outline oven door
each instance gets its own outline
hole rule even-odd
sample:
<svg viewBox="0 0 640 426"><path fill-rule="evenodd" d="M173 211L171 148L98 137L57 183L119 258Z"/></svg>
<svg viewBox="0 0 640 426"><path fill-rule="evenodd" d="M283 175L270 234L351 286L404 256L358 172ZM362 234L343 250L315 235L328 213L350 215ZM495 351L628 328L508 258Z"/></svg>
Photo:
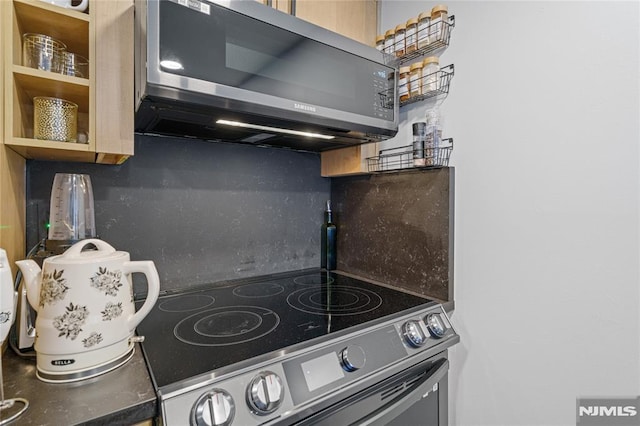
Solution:
<svg viewBox="0 0 640 426"><path fill-rule="evenodd" d="M418 423L422 426L444 426L448 424L447 410L448 378L449 363L445 355L431 358L416 365L336 404L301 421L297 425L324 425L328 426L343 425L389 425L404 426Z"/></svg>

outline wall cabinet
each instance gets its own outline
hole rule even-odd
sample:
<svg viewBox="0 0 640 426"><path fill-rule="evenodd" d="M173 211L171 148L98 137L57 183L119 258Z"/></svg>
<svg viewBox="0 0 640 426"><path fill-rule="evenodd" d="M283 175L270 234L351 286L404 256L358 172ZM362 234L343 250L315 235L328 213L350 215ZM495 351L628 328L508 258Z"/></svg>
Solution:
<svg viewBox="0 0 640 426"><path fill-rule="evenodd" d="M371 46L375 41L377 26L377 0L256 0L288 14L293 14L297 17Z"/></svg>
<svg viewBox="0 0 640 426"><path fill-rule="evenodd" d="M26 188L25 175L26 159L61 161L95 162L107 164L119 164L133 154L133 62L133 0L90 1L88 14L62 8L37 0L0 1L0 92L3 100L0 104L0 246L7 251L11 263L25 256L25 200ZM63 75L22 66L22 35L28 32L48 35L64 42L69 50L89 58L89 75L81 77ZM33 96L48 96L67 99L79 105L78 130L87 134L88 144L40 140L33 137Z"/></svg>
<svg viewBox="0 0 640 426"><path fill-rule="evenodd" d="M4 144L25 158L42 160L96 162L111 164L121 163L133 153L133 2L123 0L90 2L89 13L83 13L59 7L37 0L14 0L2 2L2 19L4 66ZM27 32L47 35L63 42L69 51L79 54L89 59L89 76L78 77L23 66L22 49L22 37ZM86 136L88 143L61 142L34 138L33 101L34 96L46 96L65 99L78 104L78 131Z"/></svg>
<svg viewBox="0 0 640 426"><path fill-rule="evenodd" d="M377 0L352 0L348 1L340 0L296 0L295 7L295 15L300 18L368 45L374 45L377 29Z"/></svg>

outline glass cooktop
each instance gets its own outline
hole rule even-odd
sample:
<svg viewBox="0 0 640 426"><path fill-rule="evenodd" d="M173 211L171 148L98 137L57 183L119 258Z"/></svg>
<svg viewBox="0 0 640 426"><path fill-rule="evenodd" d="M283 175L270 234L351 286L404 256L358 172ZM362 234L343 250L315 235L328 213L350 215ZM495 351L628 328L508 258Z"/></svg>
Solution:
<svg viewBox="0 0 640 426"><path fill-rule="evenodd" d="M430 300L335 273L317 270L306 270L215 285L202 289L160 297L154 308L137 328L138 334L144 336L143 349L158 388L246 360L306 342L315 342L334 333L365 326L369 322L430 303Z"/></svg>

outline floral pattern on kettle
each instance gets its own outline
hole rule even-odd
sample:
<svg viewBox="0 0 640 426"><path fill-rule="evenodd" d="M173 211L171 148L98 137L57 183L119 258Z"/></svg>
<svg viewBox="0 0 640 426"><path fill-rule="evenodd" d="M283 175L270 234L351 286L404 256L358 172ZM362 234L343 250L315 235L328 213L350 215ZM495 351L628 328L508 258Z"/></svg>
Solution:
<svg viewBox="0 0 640 426"><path fill-rule="evenodd" d="M63 336L72 340L76 339L82 330L81 326L86 322L89 312L86 306L75 305L71 303L66 307L66 311L61 315L54 318L53 325L59 332L58 338Z"/></svg>
<svg viewBox="0 0 640 426"><path fill-rule="evenodd" d="M92 332L89 337L86 338L82 340L83 344L85 348L89 348L96 345L100 343L103 339L101 334L96 332Z"/></svg>
<svg viewBox="0 0 640 426"><path fill-rule="evenodd" d="M11 312L9 311L7 312L0 312L0 323L5 323L9 321L11 317Z"/></svg>
<svg viewBox="0 0 640 426"><path fill-rule="evenodd" d="M123 285L121 282L122 273L120 270L110 271L106 268L99 267L98 271L91 278L91 286L96 288L101 291L110 296L117 296L120 289Z"/></svg>
<svg viewBox="0 0 640 426"><path fill-rule="evenodd" d="M53 272L43 273L41 289L40 293L39 306L45 306L45 304L51 304L57 301L63 300L65 297L69 288L66 284L66 278L63 277L64 270L57 271L55 268Z"/></svg>
<svg viewBox="0 0 640 426"><path fill-rule="evenodd" d="M122 306L122 302L117 303L107 302L105 309L101 312L103 321L109 321L114 319L121 315L123 312Z"/></svg>

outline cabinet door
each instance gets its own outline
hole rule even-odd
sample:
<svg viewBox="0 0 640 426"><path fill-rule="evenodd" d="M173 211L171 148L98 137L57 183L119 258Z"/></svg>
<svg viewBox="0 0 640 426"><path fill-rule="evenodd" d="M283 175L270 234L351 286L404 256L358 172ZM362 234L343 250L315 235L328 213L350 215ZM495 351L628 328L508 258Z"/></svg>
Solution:
<svg viewBox="0 0 640 426"><path fill-rule="evenodd" d="M356 40L368 45L374 45L375 41L377 26L377 0L372 0L296 0L295 9L296 16L325 28Z"/></svg>
<svg viewBox="0 0 640 426"><path fill-rule="evenodd" d="M95 81L96 163L119 164L133 154L134 140L134 102L133 98L134 88L133 68L134 60L134 5L132 0L113 0L92 2L95 27Z"/></svg>
<svg viewBox="0 0 640 426"><path fill-rule="evenodd" d="M6 250L12 271L15 272L14 262L24 258L25 250L25 190L26 186L25 177L25 160L4 144L4 102L0 102L0 238L0 248ZM3 27L10 22L6 14L8 10L8 5L0 4L0 21ZM5 57L4 52L0 56L0 82L4 82L4 67ZM5 93L3 84L0 84L0 99L4 98ZM4 30L0 30L0 46L3 46Z"/></svg>
<svg viewBox="0 0 640 426"><path fill-rule="evenodd" d="M23 259L25 254L25 218L26 206L25 195L26 183L25 179L26 173L26 163L24 159L6 145L0 143L0 201L0 244L0 248L6 250L12 270L15 274L16 269L14 261Z"/></svg>

